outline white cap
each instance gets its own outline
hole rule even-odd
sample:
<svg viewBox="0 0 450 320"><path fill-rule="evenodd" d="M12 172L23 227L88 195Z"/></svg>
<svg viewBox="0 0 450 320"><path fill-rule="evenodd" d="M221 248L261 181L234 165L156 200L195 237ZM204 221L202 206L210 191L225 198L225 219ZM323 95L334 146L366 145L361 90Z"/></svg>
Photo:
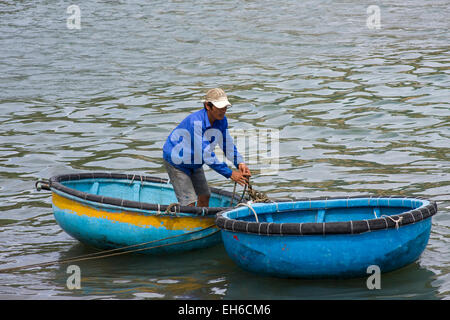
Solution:
<svg viewBox="0 0 450 320"><path fill-rule="evenodd" d="M214 106L218 108L231 107L231 105L227 98L227 96L223 90L219 88L216 88L209 90L206 94L204 101L205 102L211 102Z"/></svg>

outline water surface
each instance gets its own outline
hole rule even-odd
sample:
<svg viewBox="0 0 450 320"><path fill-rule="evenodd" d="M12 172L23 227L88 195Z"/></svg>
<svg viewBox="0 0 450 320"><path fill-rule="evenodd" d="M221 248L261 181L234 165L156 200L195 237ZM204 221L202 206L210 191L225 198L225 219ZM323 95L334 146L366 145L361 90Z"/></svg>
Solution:
<svg viewBox="0 0 450 320"><path fill-rule="evenodd" d="M383 275L381 290L367 290L366 279L322 281L276 279L257 276L241 270L229 259L222 246L181 255L160 257L124 256L80 263L82 278L80 291L66 288L66 264L0 275L0 298L5 299L410 299L448 299L450 295L450 220L448 214L450 210L450 125L450 71L448 1L439 0L425 1L273 1L177 1L77 1L81 14L81 29L67 29L68 6L75 3L64 1L54 2L42 1L2 1L0 7L0 260L3 267L60 259L93 252L62 231L53 218L49 193L35 191L33 183L38 179L64 173L94 171L130 173L167 177L162 166L161 149L168 134L185 116L201 107L201 97L207 89L219 86L225 89L233 106L227 114L231 129L246 131L266 129L279 131L279 168L275 175L262 175L256 169L252 180L255 188L275 197L353 196L363 194L424 197L438 202L439 212L434 218L429 244L419 260L408 267ZM369 5L379 5L381 29L369 29L366 23ZM211 185L232 191L233 184L208 168L206 173Z"/></svg>

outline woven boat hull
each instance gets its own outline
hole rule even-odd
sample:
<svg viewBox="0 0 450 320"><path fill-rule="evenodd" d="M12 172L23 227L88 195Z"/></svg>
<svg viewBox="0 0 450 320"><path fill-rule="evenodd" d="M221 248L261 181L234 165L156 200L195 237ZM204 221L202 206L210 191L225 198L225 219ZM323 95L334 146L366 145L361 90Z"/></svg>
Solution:
<svg viewBox="0 0 450 320"><path fill-rule="evenodd" d="M225 209L231 198L229 193L212 188L211 203L215 207L208 208L184 207L176 206L170 209L170 213L166 212L168 205L177 202L172 186L162 179L147 177L143 180L139 177L133 179L131 175L113 175L108 177L104 174L82 174L74 175L57 176L50 179L50 187L52 191L52 205L55 219L64 231L81 242L102 249L112 249L123 248L145 254L155 254L179 252L209 247L221 243L220 231L214 224L215 212Z"/></svg>
<svg viewBox="0 0 450 320"><path fill-rule="evenodd" d="M378 266L381 272L387 272L398 269L416 261L424 250L429 240L432 222L431 216L437 211L435 204L427 201L409 201L405 208L398 204L402 199L390 200L390 206L381 201L369 205L370 198L362 200L357 198L353 207L341 206L349 203L347 199L338 200L332 205L323 201L308 201L279 204L277 213L273 204L253 205L258 223L253 212L247 208L233 209L219 214L216 222L222 229L222 237L226 251L232 260L243 269L260 274L281 277L310 278L351 278L368 276L368 266ZM384 220L383 224L374 222L374 220ZM285 210L279 208L283 206Z"/></svg>

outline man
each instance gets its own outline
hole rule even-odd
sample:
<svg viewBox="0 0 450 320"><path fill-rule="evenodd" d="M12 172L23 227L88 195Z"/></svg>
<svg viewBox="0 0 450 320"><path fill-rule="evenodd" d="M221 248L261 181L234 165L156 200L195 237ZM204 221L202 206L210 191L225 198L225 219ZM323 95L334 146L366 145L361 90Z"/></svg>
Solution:
<svg viewBox="0 0 450 320"><path fill-rule="evenodd" d="M218 87L208 91L203 102L204 108L186 117L169 135L163 147L163 154L164 164L180 205L187 205L194 206L196 201L199 207L209 207L210 191L202 167L205 163L218 173L242 185L248 184L248 179L251 175L250 171L236 147L228 131L228 122L225 116L227 109L231 106L224 91ZM221 147L228 160L234 164L238 170L232 170L223 162L219 161L214 153L214 149L217 144Z"/></svg>

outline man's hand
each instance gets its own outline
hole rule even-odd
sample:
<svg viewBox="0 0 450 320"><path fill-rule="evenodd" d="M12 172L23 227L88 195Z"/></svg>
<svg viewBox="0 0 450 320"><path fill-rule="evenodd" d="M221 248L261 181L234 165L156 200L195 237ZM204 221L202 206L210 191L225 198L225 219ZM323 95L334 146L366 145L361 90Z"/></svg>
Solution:
<svg viewBox="0 0 450 320"><path fill-rule="evenodd" d="M241 173L243 172L237 171L232 171L231 179L236 182L242 186L244 186L248 184L248 178Z"/></svg>
<svg viewBox="0 0 450 320"><path fill-rule="evenodd" d="M242 162L242 163L239 164L238 167L241 173L245 176L250 177L251 175L251 173L249 169L246 164Z"/></svg>

